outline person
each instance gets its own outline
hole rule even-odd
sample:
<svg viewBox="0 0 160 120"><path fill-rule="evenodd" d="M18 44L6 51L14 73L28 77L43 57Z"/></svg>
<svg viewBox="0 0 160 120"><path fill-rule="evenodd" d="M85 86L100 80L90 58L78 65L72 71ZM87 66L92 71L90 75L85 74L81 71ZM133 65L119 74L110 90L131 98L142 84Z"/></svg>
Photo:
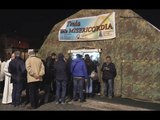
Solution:
<svg viewBox="0 0 160 120"><path fill-rule="evenodd" d="M1 68L2 61L0 56L0 94L1 92L2 94L2 87L3 79L1 79L5 77L1 77L5 75L3 74L2 76L1 74L5 72L1 72L2 71Z"/></svg>
<svg viewBox="0 0 160 120"><path fill-rule="evenodd" d="M101 70L103 72L102 77L102 78L104 82L104 86L105 84L104 88L104 92L105 96L108 96L110 100L114 95L114 77L115 79L117 72L116 74L116 69L114 63L112 63L111 58L112 57L108 56L106 58L106 62L103 63Z"/></svg>
<svg viewBox="0 0 160 120"><path fill-rule="evenodd" d="M98 70L97 69L99 65L99 64L98 60L94 60L93 62L95 66L96 71L94 75L93 73L94 77L92 78L93 80L93 96L96 95L100 95L101 86L100 81L98 74Z"/></svg>
<svg viewBox="0 0 160 120"><path fill-rule="evenodd" d="M86 93L87 95L85 96L89 97L93 97L93 81L91 77L90 76L93 71L97 72L96 66L94 64L94 62L93 62L88 54L86 54L85 57L85 62L87 70L88 75L88 79L86 83Z"/></svg>
<svg viewBox="0 0 160 120"><path fill-rule="evenodd" d="M29 103L29 87L27 81L27 73L25 71L23 84L22 95L22 101L24 105L28 105Z"/></svg>
<svg viewBox="0 0 160 120"><path fill-rule="evenodd" d="M55 70L54 66L56 59L56 55L57 54L53 53L51 55L46 58L46 78L45 82L46 86L46 91L45 89L46 93L46 97L45 101L48 102L52 100L52 96L55 96L56 87L55 76Z"/></svg>
<svg viewBox="0 0 160 120"><path fill-rule="evenodd" d="M4 59L0 59L0 93L3 93L4 85L5 76L4 69L6 62Z"/></svg>
<svg viewBox="0 0 160 120"><path fill-rule="evenodd" d="M29 57L27 59L25 63L27 72L27 82L29 86L29 90L30 100L31 106L26 107L29 109L36 109L38 106L38 102L39 90L38 92L39 88L39 85L42 80L42 78L45 73L45 69L43 63L40 58L36 57L35 54L34 50L33 49L29 49L28 52Z"/></svg>
<svg viewBox="0 0 160 120"><path fill-rule="evenodd" d="M55 71L56 87L56 104L59 104L61 102L63 104L65 104L66 88L67 86L67 76L68 78L67 73L67 64L64 58L64 56L61 52L59 55L58 53L58 59L55 63Z"/></svg>
<svg viewBox="0 0 160 120"><path fill-rule="evenodd" d="M40 88L39 95L39 104L42 105L45 103L48 103L49 102L49 98L50 90L49 92L50 88L48 87L50 87L48 83L46 78L46 74L44 74L42 78L43 79L41 83L40 81L40 86L39 90ZM46 72L46 63L44 59L40 58L42 61Z"/></svg>
<svg viewBox="0 0 160 120"><path fill-rule="evenodd" d="M7 104L12 103L12 97L13 83L11 83L11 75L8 70L9 66L9 64L11 61L11 60L15 59L15 55L14 52L11 56L11 58L7 60L7 61L4 67L5 79L4 87L2 100L2 104ZM10 55L6 56L9 58Z"/></svg>
<svg viewBox="0 0 160 120"><path fill-rule="evenodd" d="M25 64L23 60L20 56L20 51L16 51L14 52L15 54L15 59L11 60L10 64L9 62L9 66L8 70L11 74L11 81L13 84L12 100L12 105L13 103L14 107L17 107L21 105L21 93L23 88L23 84L25 79Z"/></svg>
<svg viewBox="0 0 160 120"><path fill-rule="evenodd" d="M76 59L72 61L71 66L71 71L73 78L73 101L77 101L80 97L80 102L84 102L85 101L84 96L83 90L84 86L84 80L85 82L88 78L88 76L86 66L84 60L82 59L82 55L78 54L76 55L77 57ZM77 93L79 93L79 97L78 99Z"/></svg>
<svg viewBox="0 0 160 120"><path fill-rule="evenodd" d="M0 76L1 74L1 67L2 61L0 56L0 58Z"/></svg>
<svg viewBox="0 0 160 120"><path fill-rule="evenodd" d="M67 93L67 98L66 102L69 103L73 98L73 82L72 75L70 71L71 68L72 58L70 54L67 60L67 69L68 73L67 71L68 75L67 88L67 92L66 95Z"/></svg>
<svg viewBox="0 0 160 120"><path fill-rule="evenodd" d="M1 67L1 62L2 64L1 56L0 58L0 69Z"/></svg>

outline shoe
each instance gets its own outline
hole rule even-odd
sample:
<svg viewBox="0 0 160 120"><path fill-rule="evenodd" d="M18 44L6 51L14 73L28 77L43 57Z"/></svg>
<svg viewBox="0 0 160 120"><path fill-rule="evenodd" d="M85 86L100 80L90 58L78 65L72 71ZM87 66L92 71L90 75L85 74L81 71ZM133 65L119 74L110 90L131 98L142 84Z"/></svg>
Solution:
<svg viewBox="0 0 160 120"><path fill-rule="evenodd" d="M60 103L63 104L67 104L64 102Z"/></svg>
<svg viewBox="0 0 160 120"><path fill-rule="evenodd" d="M65 96L65 100L68 100L69 99L68 95L66 98Z"/></svg>
<svg viewBox="0 0 160 120"><path fill-rule="evenodd" d="M110 99L112 99L112 96L107 97Z"/></svg>
<svg viewBox="0 0 160 120"><path fill-rule="evenodd" d="M57 104L59 104L59 102L54 103Z"/></svg>
<svg viewBox="0 0 160 120"><path fill-rule="evenodd" d="M78 99L73 99L73 101L78 101Z"/></svg>
<svg viewBox="0 0 160 120"><path fill-rule="evenodd" d="M66 100L66 104L67 103L69 102L73 100L70 98Z"/></svg>
<svg viewBox="0 0 160 120"><path fill-rule="evenodd" d="M71 101L66 101L67 104L69 104L73 103L72 99Z"/></svg>
<svg viewBox="0 0 160 120"><path fill-rule="evenodd" d="M36 109L36 107L28 106L27 109Z"/></svg>
<svg viewBox="0 0 160 120"><path fill-rule="evenodd" d="M45 93L44 89L43 91L42 89L40 92L39 90L39 95L44 95Z"/></svg>
<svg viewBox="0 0 160 120"><path fill-rule="evenodd" d="M80 102L86 102L86 100L80 100Z"/></svg>

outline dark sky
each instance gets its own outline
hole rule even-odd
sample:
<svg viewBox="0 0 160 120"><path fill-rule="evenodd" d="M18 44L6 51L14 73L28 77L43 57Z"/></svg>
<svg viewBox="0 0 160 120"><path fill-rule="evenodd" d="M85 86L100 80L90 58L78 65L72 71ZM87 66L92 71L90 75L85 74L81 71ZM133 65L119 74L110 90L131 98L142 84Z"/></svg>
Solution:
<svg viewBox="0 0 160 120"><path fill-rule="evenodd" d="M3 9L5 10L0 10L0 34L4 33L16 35L28 38L36 48L39 48L43 42L44 41L44 37L47 36L50 31L55 24L62 20L78 11L77 9L37 9L35 10L29 9L23 10L25 9L16 9L18 10L12 9ZM145 19L147 20L160 29L160 9L150 9L146 10L133 10Z"/></svg>
<svg viewBox="0 0 160 120"><path fill-rule="evenodd" d="M34 10L28 9L24 10L24 9L11 10L7 9L9 10L0 10L0 34L5 33L9 34L10 35L16 35L28 38L33 46L34 47L39 48L43 42L44 41L44 37L47 36L50 31L55 24L62 20L78 11L79 10L73 9L49 9L38 9Z"/></svg>

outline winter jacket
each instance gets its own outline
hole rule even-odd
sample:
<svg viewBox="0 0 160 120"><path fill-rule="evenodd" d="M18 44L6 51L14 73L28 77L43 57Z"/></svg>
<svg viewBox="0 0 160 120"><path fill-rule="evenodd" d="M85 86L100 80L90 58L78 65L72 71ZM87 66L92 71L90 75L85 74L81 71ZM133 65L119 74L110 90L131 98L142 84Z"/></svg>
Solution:
<svg viewBox="0 0 160 120"><path fill-rule="evenodd" d="M59 59L59 60L55 62L55 67L54 65L55 69L55 79L58 80L67 80L68 76L67 75L67 64L63 59Z"/></svg>
<svg viewBox="0 0 160 120"><path fill-rule="evenodd" d="M45 69L43 63L41 59L35 56L30 56L26 61L25 65L26 63L27 76L27 81L28 83L42 81L42 77L45 73ZM37 80L34 76L37 75L35 76L40 76L39 80L38 78Z"/></svg>
<svg viewBox="0 0 160 120"><path fill-rule="evenodd" d="M92 71L96 71L97 72L96 66L93 61L89 59L90 60L85 60L85 62L87 70L88 75L92 75L91 74Z"/></svg>
<svg viewBox="0 0 160 120"><path fill-rule="evenodd" d="M117 73L116 74L116 69L114 63L111 63L107 65L106 63L107 62L103 63L101 70L103 73L102 74L102 78L103 80L114 79L115 78ZM110 70L105 70L105 67L108 67L109 69Z"/></svg>
<svg viewBox="0 0 160 120"><path fill-rule="evenodd" d="M25 64L23 60L19 57L17 57L13 60L11 60L11 62L9 63L9 67L8 70L10 74L11 72L11 82L16 83L20 82L24 82L26 73Z"/></svg>
<svg viewBox="0 0 160 120"><path fill-rule="evenodd" d="M45 77L46 75L45 79L46 78L45 82L50 84L53 80L54 82L55 76L55 59L54 59L50 56L48 57L47 58L45 64L46 68L45 66L46 70L45 68L46 72Z"/></svg>
<svg viewBox="0 0 160 120"><path fill-rule="evenodd" d="M47 56L46 63L46 67L47 71L53 71L54 73L55 69L54 65L55 63L55 59L53 59L50 55L48 58Z"/></svg>
<svg viewBox="0 0 160 120"><path fill-rule="evenodd" d="M88 75L85 63L83 59L79 58L78 58L74 60L73 60L71 64L71 72L73 77L85 77L83 78L88 79Z"/></svg>

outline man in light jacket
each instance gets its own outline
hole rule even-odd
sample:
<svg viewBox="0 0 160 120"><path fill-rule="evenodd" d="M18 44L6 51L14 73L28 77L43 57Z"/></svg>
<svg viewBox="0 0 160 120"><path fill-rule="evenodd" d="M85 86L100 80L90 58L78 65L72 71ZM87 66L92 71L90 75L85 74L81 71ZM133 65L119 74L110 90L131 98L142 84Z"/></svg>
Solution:
<svg viewBox="0 0 160 120"><path fill-rule="evenodd" d="M30 96L30 100L31 106L28 108L32 109L36 109L38 106L38 94L39 84L42 80L42 77L45 73L45 69L43 63L40 58L36 57L35 54L34 50L33 49L29 49L28 52L29 58L27 59L25 65L26 63L27 77L27 82L29 85Z"/></svg>

